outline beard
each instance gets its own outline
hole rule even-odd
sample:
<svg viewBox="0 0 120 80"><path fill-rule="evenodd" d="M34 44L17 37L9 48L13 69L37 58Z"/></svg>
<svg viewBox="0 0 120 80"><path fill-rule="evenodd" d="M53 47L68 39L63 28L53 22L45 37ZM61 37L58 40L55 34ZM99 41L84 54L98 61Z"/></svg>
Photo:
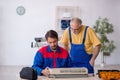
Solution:
<svg viewBox="0 0 120 80"><path fill-rule="evenodd" d="M51 46L51 50L55 51L56 49L57 51L57 46L55 45L56 46Z"/></svg>

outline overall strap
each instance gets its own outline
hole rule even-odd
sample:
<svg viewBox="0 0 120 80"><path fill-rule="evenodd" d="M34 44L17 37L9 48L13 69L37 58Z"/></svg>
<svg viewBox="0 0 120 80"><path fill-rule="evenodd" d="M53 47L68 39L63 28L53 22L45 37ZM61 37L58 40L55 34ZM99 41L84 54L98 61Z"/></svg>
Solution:
<svg viewBox="0 0 120 80"><path fill-rule="evenodd" d="M86 26L84 33L83 42L81 43L84 43L86 38L86 33L89 26Z"/></svg>
<svg viewBox="0 0 120 80"><path fill-rule="evenodd" d="M69 35L70 43L72 43L72 39L70 27L69 28Z"/></svg>

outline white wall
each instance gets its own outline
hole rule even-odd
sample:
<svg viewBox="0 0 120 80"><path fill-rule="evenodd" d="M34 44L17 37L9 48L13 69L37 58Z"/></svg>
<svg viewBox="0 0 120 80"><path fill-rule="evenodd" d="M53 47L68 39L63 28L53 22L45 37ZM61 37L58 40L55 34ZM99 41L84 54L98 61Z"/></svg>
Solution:
<svg viewBox="0 0 120 80"><path fill-rule="evenodd" d="M115 27L114 26L115 32L109 37L115 41L116 49L111 56L107 57L106 59L106 63L109 64L120 64L120 58L119 60L120 53L119 55L120 49L119 51L120 43L120 35L118 35L119 33L120 27L119 29L120 23L119 24L120 18L120 0L0 0L0 65L30 65L32 64L35 53L37 50L37 48L31 48L31 42L34 41L34 37L43 37L47 30L51 29L55 29L55 12L56 6L79 6L80 8L80 16L83 21L84 24L92 26L94 25L96 19L100 16L104 17L108 17L111 23L112 22L113 23ZM18 5L23 5L26 9L26 13L22 16L17 15L16 10L17 6L20 6ZM100 60L101 55L99 55L96 61L96 64L100 64Z"/></svg>

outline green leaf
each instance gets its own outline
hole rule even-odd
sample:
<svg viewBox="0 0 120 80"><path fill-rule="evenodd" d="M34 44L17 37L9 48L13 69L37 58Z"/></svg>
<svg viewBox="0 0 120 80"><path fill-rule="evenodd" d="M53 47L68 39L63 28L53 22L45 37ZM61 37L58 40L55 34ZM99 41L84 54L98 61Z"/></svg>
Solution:
<svg viewBox="0 0 120 80"><path fill-rule="evenodd" d="M109 34L114 32L113 25L110 23L109 22L107 18L103 18L99 17L96 21L94 27L95 32L99 34L99 36L101 43L101 50L99 51L104 52L102 53L106 55L110 55L110 53L112 53L116 47L115 46L113 41L107 38L107 34L108 36Z"/></svg>

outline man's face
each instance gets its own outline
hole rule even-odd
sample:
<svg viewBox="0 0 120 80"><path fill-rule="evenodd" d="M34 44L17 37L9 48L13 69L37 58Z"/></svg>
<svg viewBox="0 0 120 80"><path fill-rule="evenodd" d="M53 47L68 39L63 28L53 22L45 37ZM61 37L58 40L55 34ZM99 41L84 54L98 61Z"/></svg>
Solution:
<svg viewBox="0 0 120 80"><path fill-rule="evenodd" d="M70 23L71 29L74 34L78 34L80 31L81 25L78 23L73 21L73 22Z"/></svg>
<svg viewBox="0 0 120 80"><path fill-rule="evenodd" d="M51 50L57 50L58 42L59 41L55 38L48 37L48 40L47 41L50 46Z"/></svg>

